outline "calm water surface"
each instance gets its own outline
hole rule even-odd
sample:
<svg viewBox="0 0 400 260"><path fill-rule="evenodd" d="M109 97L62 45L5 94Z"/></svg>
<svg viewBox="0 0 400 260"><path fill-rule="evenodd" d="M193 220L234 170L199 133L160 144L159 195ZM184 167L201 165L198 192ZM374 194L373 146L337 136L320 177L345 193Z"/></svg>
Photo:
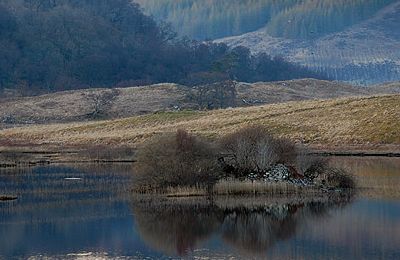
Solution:
<svg viewBox="0 0 400 260"><path fill-rule="evenodd" d="M268 199L240 198L232 200L218 199L213 202L195 199L176 202L153 201L128 195L132 168L126 165L104 165L98 166L76 165L50 166L27 169L0 171L0 193L19 196L19 200L0 203L0 259L38 259L117 258L126 259L181 258L244 259L261 258L290 259L296 258L315 259L323 258L336 259L400 259L400 197L398 193L400 182L400 159L364 158L335 159L334 163L344 166L354 172L361 186L366 188L356 196L319 201L296 199Z"/></svg>

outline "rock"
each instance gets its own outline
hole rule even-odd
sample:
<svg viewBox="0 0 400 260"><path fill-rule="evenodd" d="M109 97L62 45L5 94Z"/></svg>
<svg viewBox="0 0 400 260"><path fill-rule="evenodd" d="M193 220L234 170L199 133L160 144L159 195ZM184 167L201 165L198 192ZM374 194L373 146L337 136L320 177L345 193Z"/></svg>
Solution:
<svg viewBox="0 0 400 260"><path fill-rule="evenodd" d="M18 198L15 196L9 196L4 195L0 196L0 201L10 201L15 200Z"/></svg>
<svg viewBox="0 0 400 260"><path fill-rule="evenodd" d="M268 172L264 174L264 179L266 176L269 180L270 178L276 181L280 181L287 180L291 177L290 169L284 165L282 164L278 164L274 166Z"/></svg>
<svg viewBox="0 0 400 260"><path fill-rule="evenodd" d="M14 124L16 122L15 118L11 115L6 115L6 116L2 118L2 123L9 124Z"/></svg>
<svg viewBox="0 0 400 260"><path fill-rule="evenodd" d="M258 178L258 174L254 173L250 173L249 175L248 173L247 179L248 179L252 181L259 179Z"/></svg>

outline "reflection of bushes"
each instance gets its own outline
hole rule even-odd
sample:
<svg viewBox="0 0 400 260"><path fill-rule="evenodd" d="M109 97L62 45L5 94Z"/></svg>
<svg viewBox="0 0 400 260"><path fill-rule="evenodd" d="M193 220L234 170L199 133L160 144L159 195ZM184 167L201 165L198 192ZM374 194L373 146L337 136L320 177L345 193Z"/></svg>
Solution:
<svg viewBox="0 0 400 260"><path fill-rule="evenodd" d="M318 201L305 201L277 203L270 200L268 204L264 199L259 205L237 205L233 207L199 200L172 200L145 199L134 203L133 208L137 228L142 238L147 244L164 253L171 255L184 255L195 249L199 242L208 238L214 233L219 232L223 240L246 254L262 254L278 242L284 240L289 239L295 235L298 227L315 218L329 216L328 212L332 209L348 204L350 200L345 197L339 197L333 198L329 197Z"/></svg>
<svg viewBox="0 0 400 260"><path fill-rule="evenodd" d="M150 245L156 249L172 255L184 255L195 248L198 243L209 236L215 231L221 223L222 211L215 206L209 205L167 205L159 204L155 205L144 203L146 204L139 204L133 206L138 230L142 238Z"/></svg>
<svg viewBox="0 0 400 260"><path fill-rule="evenodd" d="M226 216L222 227L223 239L242 251L255 253L259 253L268 249L278 241L292 237L295 233L298 225L296 216L295 215L296 211L291 211L292 209L300 207L296 205L282 205L280 206L275 206L267 209L265 208L248 212L244 211L236 210Z"/></svg>
<svg viewBox="0 0 400 260"><path fill-rule="evenodd" d="M148 143L138 152L137 159L135 181L135 190L139 192L154 191L164 191L170 187L186 186L189 187L206 187L211 188L219 178L219 169L216 152L210 144L199 138L193 136L182 130L178 130L176 134L165 135L154 139Z"/></svg>

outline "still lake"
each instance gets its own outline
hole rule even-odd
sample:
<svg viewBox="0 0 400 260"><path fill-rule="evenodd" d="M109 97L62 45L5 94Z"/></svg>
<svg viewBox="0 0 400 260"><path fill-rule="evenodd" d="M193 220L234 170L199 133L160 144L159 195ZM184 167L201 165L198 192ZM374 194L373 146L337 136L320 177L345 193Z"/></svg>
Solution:
<svg viewBox="0 0 400 260"><path fill-rule="evenodd" d="M128 195L133 171L131 165L67 165L43 166L27 169L0 169L0 194L17 195L19 200L0 203L0 259L84 259L88 258L151 259L202 258L221 259L247 259L258 258L287 259L400 259L400 158L334 158L333 162L351 170L356 176L362 191L350 198L334 198L324 201L314 201L298 198L292 200L252 198L238 198L231 201L222 198L215 201L173 203L151 202Z"/></svg>

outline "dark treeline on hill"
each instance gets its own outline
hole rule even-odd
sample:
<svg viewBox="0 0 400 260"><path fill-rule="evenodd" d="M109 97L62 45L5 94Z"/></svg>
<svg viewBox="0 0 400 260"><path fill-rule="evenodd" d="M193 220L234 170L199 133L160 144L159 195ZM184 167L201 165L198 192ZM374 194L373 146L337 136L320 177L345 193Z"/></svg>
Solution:
<svg viewBox="0 0 400 260"><path fill-rule="evenodd" d="M188 39L181 39L166 25L157 23L150 17L143 14L139 6L128 0L0 0L0 92L6 90L23 95L82 88L99 87L130 86L164 82L171 82L189 85L196 85L230 79L249 82L282 80L306 77L319 78L323 77L296 65L287 62L279 58L272 58L266 55L252 56L248 49L244 48L229 49L226 45L193 41Z"/></svg>

